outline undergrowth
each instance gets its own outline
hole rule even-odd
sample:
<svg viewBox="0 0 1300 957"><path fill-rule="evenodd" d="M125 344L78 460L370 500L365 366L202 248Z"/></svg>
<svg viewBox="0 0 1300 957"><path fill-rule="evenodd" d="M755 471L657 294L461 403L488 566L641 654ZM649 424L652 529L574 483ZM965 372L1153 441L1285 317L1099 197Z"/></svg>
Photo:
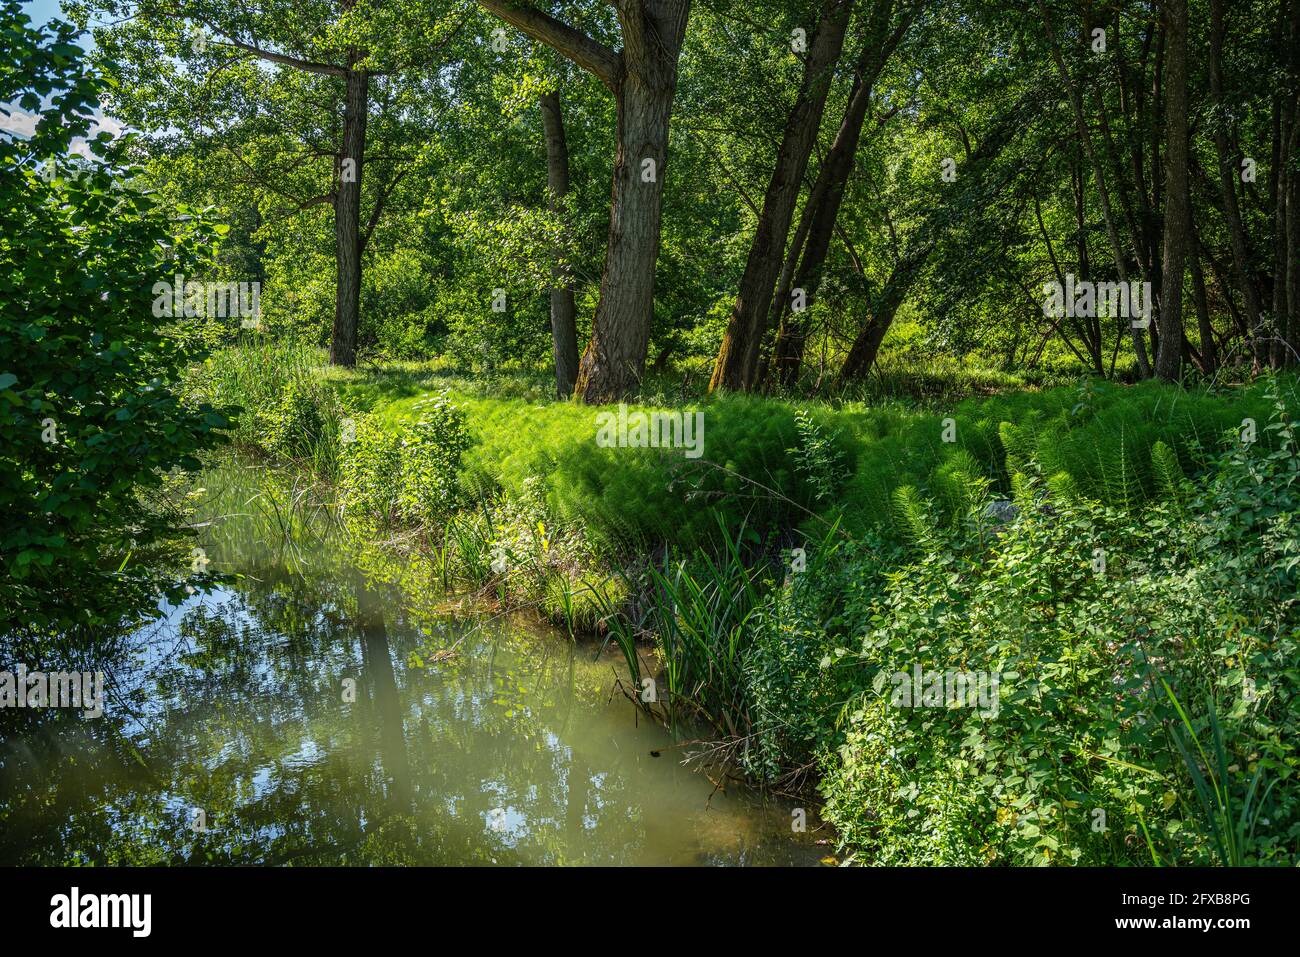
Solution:
<svg viewBox="0 0 1300 957"><path fill-rule="evenodd" d="M194 379L201 395L263 411L240 421L241 436L337 479L348 520L385 530L412 529L433 581L536 610L574 633L601 631L624 651L638 704L692 735L704 726L719 743L710 752L781 788L818 787L842 842L864 861L883 863L1292 863L1300 840L1291 699L1296 683L1297 496L1294 380L1270 377L1243 387L1214 390L1087 381L1046 389L917 402L797 401L732 395L687 399L681 410L704 413L703 454L696 460L673 448L598 447L594 408L548 399L525 383L505 396L414 368L393 375L325 372L292 346L218 355ZM917 667L927 672L997 675L996 708L901 706L890 686Z"/></svg>

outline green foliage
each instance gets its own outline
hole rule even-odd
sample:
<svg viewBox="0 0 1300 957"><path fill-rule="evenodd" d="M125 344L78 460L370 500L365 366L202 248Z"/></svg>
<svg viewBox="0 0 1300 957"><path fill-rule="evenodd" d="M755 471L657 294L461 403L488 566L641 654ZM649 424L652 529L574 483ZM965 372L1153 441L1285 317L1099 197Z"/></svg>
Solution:
<svg viewBox="0 0 1300 957"><path fill-rule="evenodd" d="M399 509L403 518L414 523L433 523L456 509L462 501L459 477L462 455L471 445L464 411L453 404L448 394L444 392L421 400L414 405L420 417L406 432L402 440Z"/></svg>
<svg viewBox="0 0 1300 957"><path fill-rule="evenodd" d="M276 405L262 414L259 429L266 447L276 453L293 458L309 456L334 424L325 409L337 402L335 394L316 379L309 377L300 377L289 380Z"/></svg>
<svg viewBox="0 0 1300 957"><path fill-rule="evenodd" d="M400 434L389 428L376 416L363 416L356 422L355 439L346 448L341 458L340 471L340 490L349 513L390 521L397 513L402 491L402 446Z"/></svg>
<svg viewBox="0 0 1300 957"><path fill-rule="evenodd" d="M233 436L239 442L256 446L283 458L309 461L313 470L328 480L337 477L341 432L348 417L341 397L321 376L321 352L297 339L279 339L258 335L249 337L236 346L217 351L201 365L190 370L186 380L186 390L193 399L231 404L236 412Z"/></svg>
<svg viewBox="0 0 1300 957"><path fill-rule="evenodd" d="M1294 442L1280 410L1273 424L1278 448L1236 449L1218 460L1185 509L1157 504L1136 513L1118 511L1082 498L1029 497L1031 504L993 540L982 540L968 525L939 526L910 564L891 573L885 594L848 594L843 607L827 612L826 643L847 646L832 666L857 685L839 738L827 736L825 810L845 840L881 863L1114 863L1118 862L1241 863L1292 862L1300 829L1294 714L1285 704L1295 685L1296 587L1300 542L1291 531L1297 500ZM896 707L889 696L889 677L917 666L1001 674L997 715L969 709ZM1190 718L1166 687L1192 698L1213 694L1236 699L1222 719L1211 704L1201 719ZM1195 743L1206 732L1213 746ZM1268 819L1267 834L1253 828Z"/></svg>
<svg viewBox="0 0 1300 957"><path fill-rule="evenodd" d="M796 426L801 440L797 448L786 450L794 456L795 464L810 486L815 500L820 503L829 503L840 488L847 475L843 450L835 446L807 409L798 409L795 413Z"/></svg>
<svg viewBox="0 0 1300 957"><path fill-rule="evenodd" d="M718 540L718 515L725 516L728 527L769 528L807 516L813 492L798 473L790 452L797 435L793 410L786 405L730 395L699 405L704 421L702 456L689 459L682 449L599 447L596 443L599 413L618 414L615 407L587 407L563 403L538 404L519 401L470 400L466 404L475 445L466 456L467 481L485 494L497 490L516 497L531 480L540 479L549 510L559 522L586 527L593 540L612 550L631 550L669 539L686 548ZM409 414L409 402L390 404L386 414L397 418ZM629 406L628 414L652 410L643 406ZM697 408L687 407L678 411L691 415Z"/></svg>
<svg viewBox="0 0 1300 957"><path fill-rule="evenodd" d="M429 258L412 249L400 249L371 263L362 276L361 311L368 320L361 333L359 345L375 355L392 359L415 359L434 351L446 333L446 323L438 313L439 289L429 281L435 267Z"/></svg>
<svg viewBox="0 0 1300 957"><path fill-rule="evenodd" d="M1157 440L1151 449L1152 464L1159 490L1163 497L1175 503L1179 502L1184 491L1185 477L1176 454L1162 441Z"/></svg>
<svg viewBox="0 0 1300 957"><path fill-rule="evenodd" d="M1154 460L1156 442L1164 443L1182 466L1205 465L1205 450L1218 447L1227 433L1239 431L1244 418L1266 421L1275 402L1266 392L1273 387L1285 408L1298 410L1294 380L1286 377L1271 387L1262 382L1226 393L1186 391L1151 381L1132 387L1092 381L1078 387L964 400L950 414L956 425L956 444L943 443L941 417L906 412L896 407L847 407L843 414L858 445L857 462L841 504L846 529L854 532L895 522L900 514L893 506L895 489L911 484L940 500L948 517L960 516L970 483L987 479L993 491L1011 491L1011 476L1033 460L1053 482L1120 508L1136 508L1164 494ZM1160 467L1167 469L1172 460L1165 456ZM1261 441L1273 441L1267 432Z"/></svg>
<svg viewBox="0 0 1300 957"><path fill-rule="evenodd" d="M179 557L169 518L140 493L157 500L168 472L199 467L198 453L215 446L229 420L209 404L185 405L176 391L181 371L199 356L152 314L152 285L202 263L210 255L216 230L186 209L169 209L135 187L123 144L102 133L86 140L92 159L73 159L70 149L73 137L87 137L106 81L87 69L72 27L58 21L34 30L15 2L0 3L0 102L15 103L40 118L30 139L0 135L0 566L0 634L31 635L70 631L101 638L157 612L159 593L184 594L175 573L158 582L153 564L172 543L172 558Z"/></svg>
<svg viewBox="0 0 1300 957"><path fill-rule="evenodd" d="M1179 725L1169 730L1194 786L1203 821L1207 823L1219 861L1225 866L1241 866L1254 862L1255 834L1263 808L1276 781L1272 779L1263 792L1258 790L1266 765L1257 762L1247 785L1237 814L1237 797L1233 793L1239 786L1231 769L1223 732L1213 700L1209 701L1206 709L1213 761L1206 751L1192 719L1167 682L1161 679L1161 683L1178 716Z"/></svg>
<svg viewBox="0 0 1300 957"><path fill-rule="evenodd" d="M438 524L464 503L459 477L462 456L470 443L463 410L453 404L448 394L442 393L424 398L415 407L421 417L416 421L395 426L375 414L363 416L356 428L355 440L343 447L340 486L349 512L384 522L399 521L412 524Z"/></svg>

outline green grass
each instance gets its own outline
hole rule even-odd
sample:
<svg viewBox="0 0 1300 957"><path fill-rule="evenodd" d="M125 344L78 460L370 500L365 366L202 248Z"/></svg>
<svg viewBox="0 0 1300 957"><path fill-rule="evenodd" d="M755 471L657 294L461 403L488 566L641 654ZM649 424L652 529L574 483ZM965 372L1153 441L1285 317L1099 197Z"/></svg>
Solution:
<svg viewBox="0 0 1300 957"><path fill-rule="evenodd" d="M1067 386L983 394L978 375L966 372L963 389L976 395L921 403L908 400L795 400L738 395L695 398L676 408L704 413L704 454L695 460L676 450L596 447L597 409L551 398L547 376L521 373L486 379L452 377L429 363L400 363L344 371L325 367L320 353L294 346L262 344L220 353L205 366L196 387L215 401L235 401L250 409L276 409L290 382L307 375L332 387L344 409L371 414L395 433L419 420L421 402L444 389L465 412L473 443L463 459L463 484L477 497L519 498L539 482L548 515L556 522L578 526L603 549L624 554L670 543L680 547L719 547L718 518L757 541L798 527L812 534L838 518L850 537L876 530L898 537L892 504L896 488L912 486L960 511L960 486L974 466L998 494L1010 497L1009 472L1033 458L1047 477L1063 475L1082 493L1119 507L1134 508L1160 494L1152 450L1162 442L1190 475L1209 451L1220 449L1247 417L1264 422L1271 406L1260 385L1212 391L1147 382L1131 386L1089 379ZM797 415L803 410L849 466L840 487L821 497L799 467ZM961 384L959 370L938 370L941 397ZM332 434L321 437L326 465L339 453ZM240 437L256 438L256 416L239 421ZM1295 380L1281 381L1287 404L1296 409ZM666 407L633 404L633 411ZM993 377L1000 388L1013 380Z"/></svg>

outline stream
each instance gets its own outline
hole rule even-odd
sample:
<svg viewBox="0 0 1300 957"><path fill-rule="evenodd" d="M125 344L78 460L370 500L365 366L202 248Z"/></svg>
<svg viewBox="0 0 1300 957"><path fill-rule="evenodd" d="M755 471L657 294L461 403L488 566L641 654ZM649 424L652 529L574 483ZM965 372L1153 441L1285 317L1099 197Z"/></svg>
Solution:
<svg viewBox="0 0 1300 957"><path fill-rule="evenodd" d="M93 719L66 708L0 712L0 864L601 865L813 865L832 852L809 810L807 834L792 830L793 805L748 789L717 771L682 766L683 749L667 730L645 719L616 685L628 670L614 648L579 639L522 614L495 616L446 594L424 568L390 548L351 538L305 478L270 468L262 460L233 457L202 474L195 497L202 524L196 563L237 579L163 608L163 617L86 661L45 664L105 671L105 715Z"/></svg>

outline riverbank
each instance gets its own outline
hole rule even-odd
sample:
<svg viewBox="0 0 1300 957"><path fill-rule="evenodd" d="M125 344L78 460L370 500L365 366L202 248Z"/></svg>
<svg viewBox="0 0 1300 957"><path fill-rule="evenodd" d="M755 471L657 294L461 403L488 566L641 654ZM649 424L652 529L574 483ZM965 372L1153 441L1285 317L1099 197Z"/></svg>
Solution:
<svg viewBox="0 0 1300 957"><path fill-rule="evenodd" d="M831 854L814 816L803 833L791 831L793 804L681 766L679 742L610 689L628 674L617 649L570 636L527 615L489 613L442 595L411 557L350 533L337 520L331 494L302 470L252 455L222 454L194 478L191 499L203 561L219 580L166 606L163 614L95 656L96 666L107 670L102 715L59 707L0 710L0 858L10 865L431 866L623 866L814 865Z"/></svg>
<svg viewBox="0 0 1300 957"><path fill-rule="evenodd" d="M407 538L440 588L468 588L510 607L533 607L572 632L601 629L622 647L645 707L666 718L706 723L724 755L756 780L819 794L847 846L880 863L1286 863L1299 842L1294 716L1285 705L1295 688L1297 538L1289 524L1297 509L1292 379L1211 391L1095 383L926 404L787 401L738 396L602 410L552 401L520 379L485 385L407 367L340 374L322 367L312 351L264 344L219 354L191 382L196 395L245 406L236 437L307 465L339 488L349 520ZM698 449L641 445L634 416L655 411L699 418ZM654 685L643 686L636 651L649 645L660 664ZM600 442L601 412L614 416L614 442Z"/></svg>

